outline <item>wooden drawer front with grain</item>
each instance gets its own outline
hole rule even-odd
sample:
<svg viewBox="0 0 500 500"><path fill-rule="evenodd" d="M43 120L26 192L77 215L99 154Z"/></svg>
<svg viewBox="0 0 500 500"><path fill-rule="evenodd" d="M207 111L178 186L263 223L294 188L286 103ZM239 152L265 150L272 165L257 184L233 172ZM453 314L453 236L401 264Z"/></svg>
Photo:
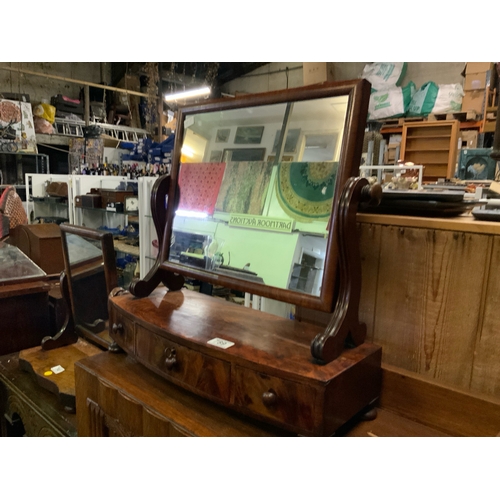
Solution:
<svg viewBox="0 0 500 500"><path fill-rule="evenodd" d="M319 397L318 391L313 387L303 384L292 382L247 369L236 366L234 370L234 405L285 425L290 429L300 433L307 434L317 427L314 409Z"/></svg>
<svg viewBox="0 0 500 500"><path fill-rule="evenodd" d="M224 402L229 402L230 386L230 363L206 356L191 349L167 340L136 324L137 346L136 355L139 361L168 379L178 383L189 389L195 390L199 394Z"/></svg>
<svg viewBox="0 0 500 500"><path fill-rule="evenodd" d="M131 354L135 354L135 326L134 322L122 316L111 308L110 315L110 336L122 349Z"/></svg>

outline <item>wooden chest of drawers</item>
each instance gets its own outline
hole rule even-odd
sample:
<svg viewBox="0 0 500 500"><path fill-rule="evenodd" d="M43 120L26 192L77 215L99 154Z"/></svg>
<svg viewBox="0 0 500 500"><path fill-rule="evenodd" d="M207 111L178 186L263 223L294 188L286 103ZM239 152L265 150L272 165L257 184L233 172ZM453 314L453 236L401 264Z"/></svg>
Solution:
<svg viewBox="0 0 500 500"><path fill-rule="evenodd" d="M236 414L230 414L220 406L192 394L162 379L123 353L119 354L106 352L80 360L75 365L76 395L78 430L79 437L110 437L114 436L159 437L186 437L190 436L223 437L253 437L284 436L291 435L278 428L256 422Z"/></svg>
<svg viewBox="0 0 500 500"><path fill-rule="evenodd" d="M368 343L345 351L339 358L323 366L314 361L310 353L310 343L322 327L284 319L184 289L180 291L167 293L165 288L158 288L147 298L136 298L127 292L110 298L110 334L117 344L146 367L169 381L226 407L301 435L318 436L330 435L348 420L374 403L379 396L381 380L381 348Z"/></svg>

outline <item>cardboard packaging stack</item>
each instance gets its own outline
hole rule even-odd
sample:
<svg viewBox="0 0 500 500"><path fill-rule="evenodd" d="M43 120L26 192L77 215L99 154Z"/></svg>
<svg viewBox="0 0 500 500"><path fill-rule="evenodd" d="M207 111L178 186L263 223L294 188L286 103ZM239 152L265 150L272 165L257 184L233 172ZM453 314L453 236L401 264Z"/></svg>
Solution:
<svg viewBox="0 0 500 500"><path fill-rule="evenodd" d="M493 63L467 62L465 70L464 95L462 103L462 112L473 111L480 115L484 114L484 109L487 90L494 88L496 81L496 72Z"/></svg>

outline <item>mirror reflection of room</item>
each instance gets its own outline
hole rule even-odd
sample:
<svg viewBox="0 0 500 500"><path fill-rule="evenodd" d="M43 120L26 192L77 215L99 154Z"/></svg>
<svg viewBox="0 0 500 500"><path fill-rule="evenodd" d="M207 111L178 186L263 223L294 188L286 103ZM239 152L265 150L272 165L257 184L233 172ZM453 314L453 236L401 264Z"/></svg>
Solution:
<svg viewBox="0 0 500 500"><path fill-rule="evenodd" d="M320 294L330 216L345 122L348 96L326 98L205 113L186 116L179 177L181 199L174 221L172 242L169 259L174 262L276 287L299 291L316 296Z"/></svg>
<svg viewBox="0 0 500 500"><path fill-rule="evenodd" d="M90 239L63 231L63 236L66 240L68 252L72 299L74 310L75 324L95 334L106 332L107 328L108 315L107 304L103 297L107 297L107 290L101 241Z"/></svg>

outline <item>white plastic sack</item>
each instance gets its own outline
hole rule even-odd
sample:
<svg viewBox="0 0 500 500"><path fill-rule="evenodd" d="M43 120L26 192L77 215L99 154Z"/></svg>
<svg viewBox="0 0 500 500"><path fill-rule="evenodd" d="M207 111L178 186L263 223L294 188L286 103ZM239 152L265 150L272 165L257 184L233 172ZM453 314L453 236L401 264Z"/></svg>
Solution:
<svg viewBox="0 0 500 500"><path fill-rule="evenodd" d="M370 95L368 114L368 120L375 120L387 118L404 116L411 101L411 99L415 91L415 86L413 82L408 82L410 83L403 88L394 86L394 87L374 92Z"/></svg>
<svg viewBox="0 0 500 500"><path fill-rule="evenodd" d="M365 66L361 77L368 80L371 83L374 90L380 90L400 85L401 82L406 73L407 63L385 63L370 63Z"/></svg>
<svg viewBox="0 0 500 500"><path fill-rule="evenodd" d="M462 102L464 94L463 88L461 84L446 84L444 85L439 85L438 93L436 99L432 112L433 114L448 113L456 113L461 111Z"/></svg>

